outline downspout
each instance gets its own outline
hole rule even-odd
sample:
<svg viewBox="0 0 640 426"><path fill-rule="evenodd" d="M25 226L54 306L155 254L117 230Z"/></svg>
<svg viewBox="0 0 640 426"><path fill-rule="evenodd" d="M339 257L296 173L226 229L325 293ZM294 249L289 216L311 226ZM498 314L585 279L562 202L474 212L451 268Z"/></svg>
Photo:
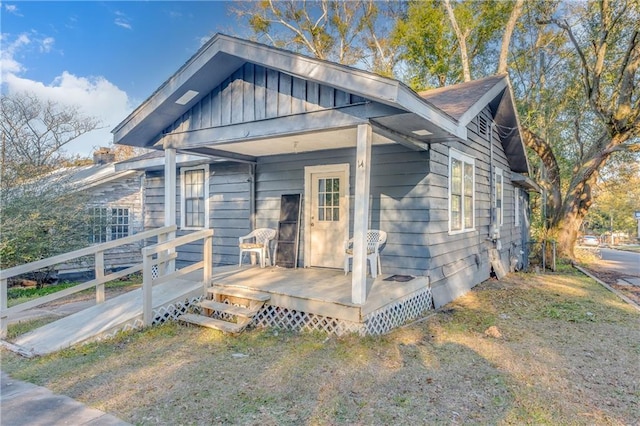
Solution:
<svg viewBox="0 0 640 426"><path fill-rule="evenodd" d="M489 167L490 193L490 223L488 239L495 240L495 187L494 164L493 153L493 136L494 122L492 119L490 127L489 141L490 145Z"/></svg>
<svg viewBox="0 0 640 426"><path fill-rule="evenodd" d="M490 144L490 158L489 162L490 180L490 220L489 239L493 241L495 248L500 249L501 247L499 229L499 224L497 223L496 210L496 202L495 173L494 159L493 138L495 126L495 121L491 120L489 140Z"/></svg>

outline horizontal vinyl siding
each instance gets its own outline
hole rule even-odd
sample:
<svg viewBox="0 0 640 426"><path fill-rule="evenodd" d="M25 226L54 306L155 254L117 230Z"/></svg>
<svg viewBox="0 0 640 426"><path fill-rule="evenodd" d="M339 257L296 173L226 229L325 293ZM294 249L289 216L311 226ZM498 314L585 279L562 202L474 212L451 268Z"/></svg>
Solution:
<svg viewBox="0 0 640 426"><path fill-rule="evenodd" d="M215 164L210 166L209 187L209 227L214 229L213 248L213 265L226 265L238 263L238 238L250 232L250 227L249 166L242 164ZM145 228L150 229L164 226L164 171L155 171L147 173ZM179 247L177 265L179 266L202 260L202 240ZM176 222L180 225L180 196L181 192L180 175L180 167L177 171L176 206ZM184 235L192 231L184 231L180 230L177 235Z"/></svg>
<svg viewBox="0 0 640 426"><path fill-rule="evenodd" d="M476 118L468 124L468 141L459 141L446 144L432 145L431 156L431 182L442 189L432 193L445 196L434 196L429 201L431 215L429 225L429 243L431 258L429 274L433 288L436 305L446 303L462 294L472 287L488 278L491 270L488 251L494 244L488 239L489 235L492 195L491 197L490 148L488 136L479 134ZM448 230L448 164L450 147L475 158L475 231L449 235ZM502 169L504 178L503 204L504 216L503 225L500 229L501 261L508 271L509 254L517 252L515 248L521 245L521 229L514 226L514 188L511 182L511 173L506 155L500 142L498 130L493 129L493 165ZM481 114L486 118L490 130L491 116L487 107Z"/></svg>
<svg viewBox="0 0 640 426"><path fill-rule="evenodd" d="M385 273L400 273L418 275L424 275L427 270L428 252L426 245L425 222L428 218L427 204L428 190L427 182L428 152L417 153L399 145L373 146L372 156L370 229L384 229L388 234L387 244L382 253L382 263ZM354 173L355 149L336 150L259 158L256 180L256 191L257 227L267 227L276 228L278 223L281 195L289 193L304 193L304 167L348 163L350 167L350 229L353 230L353 218L355 177ZM299 264L304 264L304 213L303 216L300 239ZM336 250L342 250L342 241L336 243ZM406 244L407 236L413 241L413 245Z"/></svg>

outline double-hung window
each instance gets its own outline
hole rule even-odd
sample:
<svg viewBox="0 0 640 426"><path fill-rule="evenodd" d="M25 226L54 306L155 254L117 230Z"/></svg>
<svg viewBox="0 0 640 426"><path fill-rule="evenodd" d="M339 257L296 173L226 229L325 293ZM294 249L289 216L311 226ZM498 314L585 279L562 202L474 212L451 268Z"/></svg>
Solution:
<svg viewBox="0 0 640 426"><path fill-rule="evenodd" d="M129 236L130 226L130 219L129 208L121 207L92 207L89 212L89 239L90 243L102 243Z"/></svg>
<svg viewBox="0 0 640 426"><path fill-rule="evenodd" d="M495 218L497 226L502 226L503 224L504 211L503 207L504 197L504 187L503 170L499 168L495 168L495 179L494 183L495 195Z"/></svg>
<svg viewBox="0 0 640 426"><path fill-rule="evenodd" d="M186 168L181 168L181 227L188 229L197 229L208 228L208 222L209 174L209 168L207 164L203 166Z"/></svg>
<svg viewBox="0 0 640 426"><path fill-rule="evenodd" d="M449 160L449 229L450 233L455 233L473 230L475 226L475 160L471 157L451 148Z"/></svg>

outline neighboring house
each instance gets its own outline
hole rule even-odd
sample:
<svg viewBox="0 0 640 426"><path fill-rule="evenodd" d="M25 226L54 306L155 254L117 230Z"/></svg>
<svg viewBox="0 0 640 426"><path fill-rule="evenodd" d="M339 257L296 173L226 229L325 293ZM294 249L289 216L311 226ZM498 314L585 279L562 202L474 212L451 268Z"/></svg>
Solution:
<svg viewBox="0 0 640 426"><path fill-rule="evenodd" d="M88 245L102 243L135 234L143 230L144 202L144 173L135 171L116 171L113 153L103 147L94 153L94 163L90 165L66 168L57 172L57 180L73 191L81 192L89 214ZM105 270L118 270L141 262L141 244L130 244L105 252ZM57 266L58 274L82 273L93 270L93 264L85 261L78 263L71 263Z"/></svg>
<svg viewBox="0 0 640 426"><path fill-rule="evenodd" d="M529 235L528 192L536 188L531 179L508 77L496 76L418 94L397 80L249 41L217 34L113 131L115 143L154 149L162 152L118 164L117 171L145 171L145 229L175 223L184 231L214 227L214 264L221 265L238 263L238 237L260 227L277 228L282 194L303 194L303 205L298 267L342 268L344 257L343 242L353 236L362 241L367 229L382 229L389 235L382 253L383 273L427 277L436 307L445 304L491 276L490 252L496 253L506 271L512 261L526 264ZM352 304L359 305L366 301L366 262L358 262L352 274ZM354 248L354 258L362 259L367 255L362 248ZM199 257L196 250L183 256L183 260Z"/></svg>

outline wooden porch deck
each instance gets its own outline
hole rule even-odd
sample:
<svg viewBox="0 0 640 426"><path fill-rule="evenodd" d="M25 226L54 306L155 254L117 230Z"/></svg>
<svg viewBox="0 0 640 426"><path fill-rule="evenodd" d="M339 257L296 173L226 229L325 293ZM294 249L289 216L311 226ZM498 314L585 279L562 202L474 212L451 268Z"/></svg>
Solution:
<svg viewBox="0 0 640 426"><path fill-rule="evenodd" d="M214 268L211 285L215 287L248 289L270 294L269 305L282 309L361 324L368 315L408 298L428 287L428 277L417 277L407 282L384 281L389 275L378 276L375 280L369 277L367 281L367 301L362 306L351 303L351 274L345 276L341 270L308 268L304 269L290 269L275 267L260 268L255 266L226 266ZM137 289L58 320L18 337L13 343L23 351L39 355L51 353L73 345L142 325L143 306L142 289ZM156 313L170 305L192 300L204 295L201 270L188 274L184 278L153 286L153 307Z"/></svg>
<svg viewBox="0 0 640 426"><path fill-rule="evenodd" d="M417 277L407 282L385 281L390 275L386 274L380 275L375 279L367 277L367 300L362 306L351 303L351 272L347 275L341 270L314 268L305 268L291 269L275 267L260 268L253 266L227 266L214 268L211 286L241 288L268 293L271 297L269 305L355 322L361 322L369 314L408 297L429 286L428 277Z"/></svg>

